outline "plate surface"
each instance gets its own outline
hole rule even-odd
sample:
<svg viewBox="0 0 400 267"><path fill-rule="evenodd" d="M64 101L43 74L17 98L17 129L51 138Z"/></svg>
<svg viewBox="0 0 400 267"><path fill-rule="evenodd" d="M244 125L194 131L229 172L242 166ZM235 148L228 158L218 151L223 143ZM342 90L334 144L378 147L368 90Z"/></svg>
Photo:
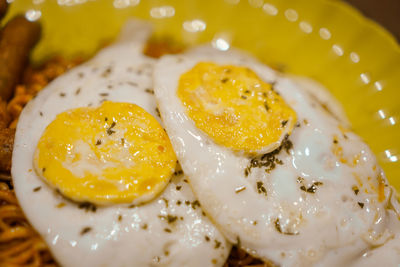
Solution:
<svg viewBox="0 0 400 267"><path fill-rule="evenodd" d="M154 22L156 36L168 36L177 41L192 44L211 41L222 48L235 46L249 51L266 63L290 73L309 76L323 83L342 103L355 131L364 138L376 154L390 181L400 192L400 46L391 35L378 25L366 19L357 11L341 1L331 0L201 0L194 1L175 0L63 0L14 0L9 16L23 11L29 19L41 19L44 25L44 37L32 56L36 62L56 53L71 56L79 52L90 55L101 45L110 42L126 19L133 16Z"/></svg>

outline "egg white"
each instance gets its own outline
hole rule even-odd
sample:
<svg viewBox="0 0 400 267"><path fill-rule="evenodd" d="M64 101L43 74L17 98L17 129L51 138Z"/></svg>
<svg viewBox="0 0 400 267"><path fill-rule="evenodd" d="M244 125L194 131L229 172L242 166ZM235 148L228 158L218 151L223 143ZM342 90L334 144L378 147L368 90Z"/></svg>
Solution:
<svg viewBox="0 0 400 267"><path fill-rule="evenodd" d="M319 264L323 266L339 266L350 262L360 256L371 247L380 246L395 237L399 230L398 212L393 207L398 200L388 198L394 191L389 185L372 152L360 138L351 132L342 133L339 126L347 126L347 122L337 104L331 103L329 94L319 92L307 82L295 82L278 74L271 69L252 58L237 51L220 52L208 47L203 47L178 56L165 56L157 62L154 73L155 93L163 121L179 160L185 173L189 177L190 183L204 210L213 220L228 239L254 255L282 266L307 266ZM250 164L251 159L244 155L235 154L232 150L218 145L206 134L197 128L186 112L185 108L176 93L180 76L202 61L245 66L251 68L266 82L274 83L274 88L297 113L299 125L293 131L289 139L294 146L286 151L284 147L276 156L283 164L276 164L276 168L267 173L264 168L252 168L247 178L244 171ZM370 185L378 188L377 175L381 176L385 184L384 193L384 201L378 202L378 194L370 190L367 194L362 187L356 195L352 187L358 183L353 173L357 173L364 185ZM332 154L334 136L338 137L338 142L343 148L343 154L347 156L359 153L359 164L351 167L343 163ZM329 113L320 103L327 101L333 110ZM313 182L323 183L316 186L315 193L311 187Z"/></svg>
<svg viewBox="0 0 400 267"><path fill-rule="evenodd" d="M12 177L19 203L33 226L45 240L57 262L64 266L221 266L229 255L230 245L202 211L183 175L175 175L165 190L155 199L149 203L134 207L127 205L116 205L104 207L80 206L65 199L49 187L36 174L33 167L33 157L36 145L46 126L60 113L73 108L88 106L97 106L105 100L134 103L142 107L160 121L156 111L156 106L152 90L152 70L155 60L142 55L143 45L151 32L148 24L137 22L130 22L123 32L119 42L103 50L91 60L58 78L39 93L37 97L28 104L21 114L17 128L12 163Z"/></svg>

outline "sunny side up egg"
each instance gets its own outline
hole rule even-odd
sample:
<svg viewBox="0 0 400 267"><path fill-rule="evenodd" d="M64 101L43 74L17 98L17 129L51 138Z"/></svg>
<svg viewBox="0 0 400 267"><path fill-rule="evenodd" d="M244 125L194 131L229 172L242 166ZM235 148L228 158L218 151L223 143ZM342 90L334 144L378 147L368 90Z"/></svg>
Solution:
<svg viewBox="0 0 400 267"><path fill-rule="evenodd" d="M345 266L380 261L390 266L400 261L399 208L394 189L390 187L372 152L364 142L350 130L340 110L327 93L321 93L315 85L303 80L296 82L279 74L247 55L237 51L221 52L209 47L201 47L181 55L165 56L157 62L154 73L155 81L155 93L164 124L181 165L204 210L213 220L228 239L253 255L281 266ZM267 143L258 141L266 138Z"/></svg>
<svg viewBox="0 0 400 267"><path fill-rule="evenodd" d="M55 80L27 105L20 117L17 129L13 157L12 175L16 193L20 204L29 220L46 242L58 263L64 266L220 266L225 262L231 246L205 215L177 164L176 157L168 137L161 125L152 89L152 71L155 60L142 55L143 45L151 32L149 25L138 22L130 22L123 31L119 42L103 50L90 61L72 70Z"/></svg>

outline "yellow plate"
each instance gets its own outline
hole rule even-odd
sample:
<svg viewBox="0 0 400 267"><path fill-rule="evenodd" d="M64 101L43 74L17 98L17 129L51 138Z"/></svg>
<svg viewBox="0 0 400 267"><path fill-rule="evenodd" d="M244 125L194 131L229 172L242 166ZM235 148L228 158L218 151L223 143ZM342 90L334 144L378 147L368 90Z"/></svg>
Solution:
<svg viewBox="0 0 400 267"><path fill-rule="evenodd" d="M24 11L29 18L34 19L40 18L44 25L44 37L34 53L34 60L39 61L52 54L59 53L70 56L80 52L87 54L93 53L104 41L112 40L123 22L129 17L134 16L153 21L156 29L156 35L167 35L179 41L190 43L213 41L223 46L230 43L253 53L268 64L282 68L287 72L309 76L321 82L328 87L344 106L356 132L362 136L375 152L390 181L400 191L400 47L393 37L379 26L363 17L358 12L341 1L328 0L179 0L88 0L14 0L10 14Z"/></svg>

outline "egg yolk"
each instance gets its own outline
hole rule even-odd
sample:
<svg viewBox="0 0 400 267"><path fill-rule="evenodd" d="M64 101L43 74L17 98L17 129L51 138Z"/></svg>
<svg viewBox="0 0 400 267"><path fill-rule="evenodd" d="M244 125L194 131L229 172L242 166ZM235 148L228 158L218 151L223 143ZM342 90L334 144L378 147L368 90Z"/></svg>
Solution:
<svg viewBox="0 0 400 267"><path fill-rule="evenodd" d="M162 191L168 183L175 168L177 159L167 134L155 118L136 104L107 102L96 108L90 108L86 107L73 109L60 114L46 128L38 143L35 153L34 163L37 173L51 186L55 188L66 197L79 202L85 201L97 204L128 203L137 204L149 201Z"/></svg>
<svg viewBox="0 0 400 267"><path fill-rule="evenodd" d="M250 153L267 153L277 148L287 134L290 134L296 121L296 112L288 106L280 95L274 91L272 85L263 81L250 69L245 67L228 65L219 65L208 62L200 62L180 77L177 94L185 107L190 118L194 121L195 125L213 139L217 143L237 151L242 151Z"/></svg>

